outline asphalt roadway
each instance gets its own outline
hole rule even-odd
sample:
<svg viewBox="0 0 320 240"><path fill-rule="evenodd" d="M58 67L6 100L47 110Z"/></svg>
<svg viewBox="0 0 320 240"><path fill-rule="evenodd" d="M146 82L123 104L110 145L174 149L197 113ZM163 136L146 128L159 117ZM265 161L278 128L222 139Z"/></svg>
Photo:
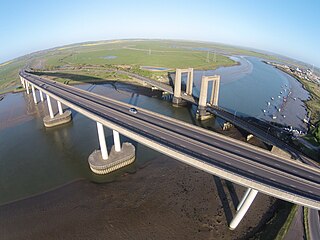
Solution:
<svg viewBox="0 0 320 240"><path fill-rule="evenodd" d="M320 179L319 170L315 168L306 166L274 155L267 151L254 147L250 145L197 127L165 116L147 111L139 108L137 114L133 114L128 111L130 106L127 104L117 101L66 85L60 84L21 71L22 76L32 83L63 99L111 122L138 134L159 144L175 150L207 164L213 165L218 168L233 174L290 194L296 198L301 198L313 201L316 208L320 209ZM281 199L281 196L272 195Z"/></svg>

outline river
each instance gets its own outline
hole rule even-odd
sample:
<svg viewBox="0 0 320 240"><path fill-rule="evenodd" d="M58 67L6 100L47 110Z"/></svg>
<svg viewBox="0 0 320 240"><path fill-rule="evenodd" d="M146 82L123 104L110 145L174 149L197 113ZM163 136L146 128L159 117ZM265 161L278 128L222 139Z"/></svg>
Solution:
<svg viewBox="0 0 320 240"><path fill-rule="evenodd" d="M6 94L5 98L0 102L0 205L9 202L24 198L28 196L52 189L72 181L83 178L98 182L110 182L127 172L134 172L161 154L140 144L135 143L137 150L137 159L134 164L107 176L97 176L89 170L87 159L90 153L99 147L95 122L73 111L73 121L66 125L50 129L46 129L43 125L42 118L49 113L45 102L34 105L32 96L25 93L17 93L15 94ZM248 57L237 57L236 59L241 62L241 66L226 67L211 71L196 71L194 91L196 96L199 92L201 75L221 74L221 84L219 105L240 115L248 115L263 119L277 121L285 125L291 125L302 130L306 129L301 120L306 113L302 100L308 99L308 93L302 88L301 84L290 76L264 63L260 59ZM171 102L162 98L160 92L136 86L120 83L106 83L96 85L87 84L76 86L81 88L160 113L213 130L221 127L219 121L211 120L201 123L194 119L195 108L178 108L172 107ZM274 107L283 105L283 101L277 97L285 84L292 93L280 114ZM105 128L107 141L110 148L112 141L112 133L110 129ZM267 113L263 114L262 109L267 109L267 103L273 95L275 99ZM271 119L270 114L280 116L276 119ZM281 114L287 114L286 118L281 117ZM53 110L57 112L56 102ZM127 141L122 135L121 140ZM293 100L294 96L298 100Z"/></svg>

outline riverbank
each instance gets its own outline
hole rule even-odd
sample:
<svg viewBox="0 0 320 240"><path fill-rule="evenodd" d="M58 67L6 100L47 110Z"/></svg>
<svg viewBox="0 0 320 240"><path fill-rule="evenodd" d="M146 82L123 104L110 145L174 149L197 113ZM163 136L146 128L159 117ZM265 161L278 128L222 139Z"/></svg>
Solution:
<svg viewBox="0 0 320 240"><path fill-rule="evenodd" d="M42 238L49 239L103 239L107 237L112 239L246 239L253 236L266 223L268 216L272 215L274 210L272 206L276 200L263 194L258 195L252 206L238 228L234 231L228 230L228 223L235 211L235 207L245 190L243 187L234 185L230 183L171 159L165 156L161 156L151 161L132 174L125 173L112 183L97 184L83 180L72 183L53 191L0 207L0 230L3 239L38 239Z"/></svg>
<svg viewBox="0 0 320 240"><path fill-rule="evenodd" d="M313 82L309 81L308 81L297 76L290 71L283 67L279 66L275 66L271 63L269 62L265 62L265 63L275 67L276 68L287 74L291 76L301 83L303 87L306 91L308 91L311 96L311 98L305 101L307 108L310 113L310 122L313 124L317 123L320 119L320 91L320 86L319 86Z"/></svg>
<svg viewBox="0 0 320 240"><path fill-rule="evenodd" d="M291 76L299 82L302 86L310 95L310 96L307 100L303 100L305 108L307 112L305 119L308 119L308 134L303 138L314 146L310 148L311 147L305 146L301 146L308 152L312 151L309 154L316 156L319 154L319 150L314 150L319 148L320 144L320 85L316 84L316 83L309 80L304 79L291 72L291 68L286 68L279 64L275 64L271 62L264 62L269 65L270 65ZM296 144L299 145L299 143ZM301 74L303 73L298 73Z"/></svg>

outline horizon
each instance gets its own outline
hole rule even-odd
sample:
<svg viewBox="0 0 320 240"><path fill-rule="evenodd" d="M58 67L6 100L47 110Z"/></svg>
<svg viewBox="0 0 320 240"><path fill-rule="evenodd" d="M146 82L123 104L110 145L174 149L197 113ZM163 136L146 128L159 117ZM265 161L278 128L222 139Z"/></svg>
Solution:
<svg viewBox="0 0 320 240"><path fill-rule="evenodd" d="M4 24L5 35L0 39L1 46L6 46L1 49L0 63L4 63L23 56L37 52L63 46L86 42L106 41L115 39L120 40L137 39L154 40L158 39L167 40L180 40L196 42L207 42L233 46L280 55L320 68L320 60L317 54L320 50L316 39L320 38L320 34L314 30L320 18L316 13L317 7L320 3L313 1L309 1L302 6L315 6L307 11L301 8L301 3L297 1L290 2L290 5L272 0L265 3L252 4L248 1L243 3L233 2L231 7L225 3L206 1L185 4L181 1L166 1L150 3L146 1L140 1L136 3L125 1L106 3L102 1L91 3L84 1L69 1L65 3L60 0L54 3L44 3L40 5L34 0L24 4L17 0L14 0L6 3L2 3L0 19ZM170 8L177 11L168 11L166 4L170 4ZM17 13L14 18L11 14L13 10ZM210 9L214 9L214 17ZM47 9L51 10L49 15Z"/></svg>

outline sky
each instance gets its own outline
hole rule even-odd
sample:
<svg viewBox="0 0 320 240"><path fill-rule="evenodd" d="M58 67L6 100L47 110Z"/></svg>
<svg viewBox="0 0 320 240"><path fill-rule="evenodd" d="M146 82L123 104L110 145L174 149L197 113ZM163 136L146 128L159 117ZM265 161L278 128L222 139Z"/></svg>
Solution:
<svg viewBox="0 0 320 240"><path fill-rule="evenodd" d="M320 67L320 13L320 0L306 0L302 1L290 0L217 0L204 1L198 0L189 1L167 0L155 1L149 0L133 1L119 0L113 1L109 0L37 0L0 0L0 63L36 51L78 42L114 39L137 38L146 38L179 39L209 41L254 48L273 52L297 59Z"/></svg>

